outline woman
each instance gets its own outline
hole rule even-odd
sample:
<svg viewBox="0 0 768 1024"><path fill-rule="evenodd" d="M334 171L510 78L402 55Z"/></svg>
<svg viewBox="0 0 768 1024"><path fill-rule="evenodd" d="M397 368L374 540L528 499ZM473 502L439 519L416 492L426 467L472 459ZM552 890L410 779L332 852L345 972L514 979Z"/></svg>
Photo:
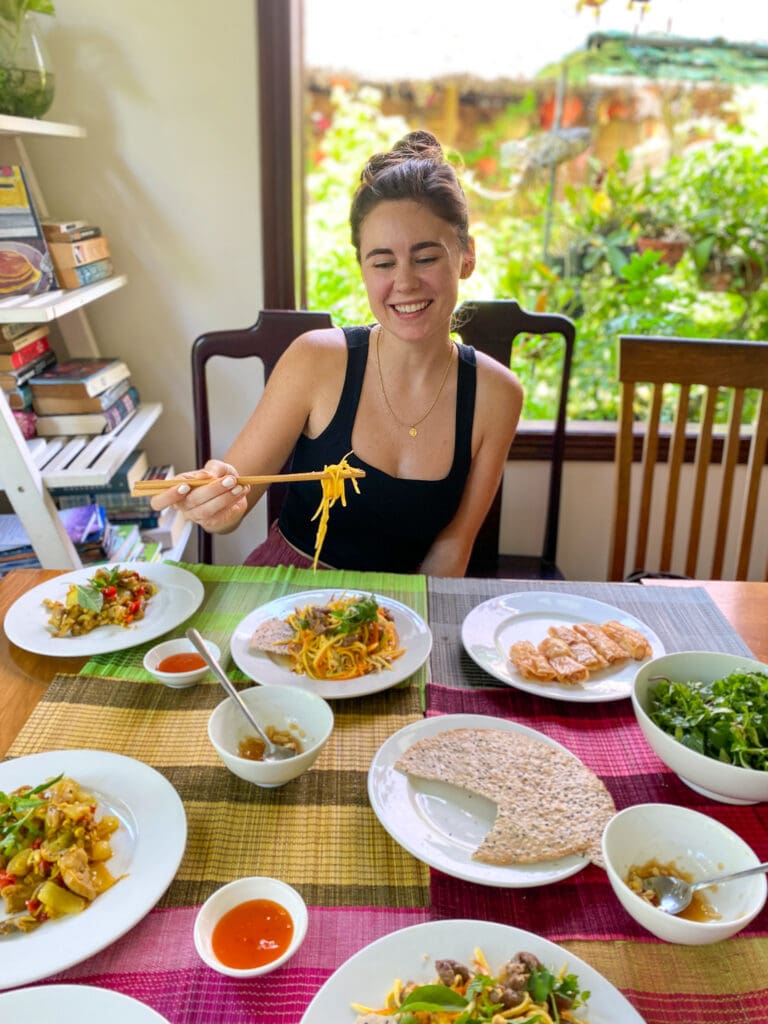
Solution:
<svg viewBox="0 0 768 1024"><path fill-rule="evenodd" d="M425 573L438 576L461 576L465 572L475 538L496 491L520 413L523 392L515 375L493 359L450 340L450 328L460 280L471 276L475 263L474 243L468 232L466 198L434 135L423 131L410 133L389 152L373 156L364 169L352 203L350 219L352 236L370 305L377 322L371 327L316 329L296 338L278 362L252 415L222 461L212 460L189 476L211 476L211 484L193 488L182 485L151 499L156 510L178 502L188 518L214 534L232 531L266 490L237 484L236 476L278 473L295 448L292 471L316 470L344 459L367 472L356 495L349 486L346 507L337 502L330 517L320 563L337 568ZM310 522L321 496L315 482L291 485L286 502L265 543L248 556L247 565L310 565L316 524Z"/></svg>

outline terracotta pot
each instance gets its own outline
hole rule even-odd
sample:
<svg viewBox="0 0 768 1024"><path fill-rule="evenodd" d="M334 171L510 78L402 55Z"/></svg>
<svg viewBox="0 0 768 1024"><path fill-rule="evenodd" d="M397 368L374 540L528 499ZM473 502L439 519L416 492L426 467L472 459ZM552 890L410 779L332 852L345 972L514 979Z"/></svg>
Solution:
<svg viewBox="0 0 768 1024"><path fill-rule="evenodd" d="M752 260L739 267L709 265L699 274L701 285L709 291L747 293L756 291L760 286L764 278L764 270L757 261Z"/></svg>
<svg viewBox="0 0 768 1024"><path fill-rule="evenodd" d="M655 238L641 237L637 239L637 247L640 253L650 250L655 251L660 253L661 262L669 266L675 266L681 260L687 246L687 242L670 240Z"/></svg>

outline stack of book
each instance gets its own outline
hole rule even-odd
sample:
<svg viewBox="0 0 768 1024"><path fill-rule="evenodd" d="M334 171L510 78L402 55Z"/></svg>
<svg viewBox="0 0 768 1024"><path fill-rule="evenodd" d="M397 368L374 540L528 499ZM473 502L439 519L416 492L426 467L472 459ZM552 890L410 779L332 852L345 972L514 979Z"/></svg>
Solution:
<svg viewBox="0 0 768 1024"><path fill-rule="evenodd" d="M28 439L36 436L36 417L32 407L32 397L28 382L32 377L54 364L57 360L48 339L48 327L34 324L2 324L0 328L0 388L24 437Z"/></svg>
<svg viewBox="0 0 768 1024"><path fill-rule="evenodd" d="M42 228L58 283L61 288L73 289L108 278L113 275L113 267L108 239L103 235L100 228L83 220L73 220L65 221L48 219L42 221Z"/></svg>
<svg viewBox="0 0 768 1024"><path fill-rule="evenodd" d="M130 380L130 369L124 361L114 358L81 358L61 361L29 379L32 406L37 418L35 426L37 435L43 437L66 435L92 435L110 432L135 412L140 403L138 392Z"/></svg>
<svg viewBox="0 0 768 1024"><path fill-rule="evenodd" d="M174 475L173 465L149 467L146 452L138 449L126 459L105 486L51 487L50 493L59 508L63 510L75 507L86 501L97 503L104 509L112 530L125 542L126 546L118 556L119 560L155 560L160 558L163 551L175 546L183 534L185 522L183 514L173 507L158 513L152 508L149 497L132 497L131 491L135 482L140 479L168 478ZM127 537L133 541L129 546Z"/></svg>
<svg viewBox="0 0 768 1024"><path fill-rule="evenodd" d="M109 559L109 529L106 515L103 509L96 504L81 505L59 512L63 524L78 553L83 564L95 564ZM0 576L12 569L38 567L40 564L25 529L16 514L0 515Z"/></svg>

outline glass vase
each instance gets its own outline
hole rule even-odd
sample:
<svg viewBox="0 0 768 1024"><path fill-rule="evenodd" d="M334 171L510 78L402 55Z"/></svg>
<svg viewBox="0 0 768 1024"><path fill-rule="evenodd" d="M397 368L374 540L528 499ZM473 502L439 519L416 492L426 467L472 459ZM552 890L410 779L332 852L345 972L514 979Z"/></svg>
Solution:
<svg viewBox="0 0 768 1024"><path fill-rule="evenodd" d="M23 19L18 21L0 16L0 114L39 119L50 108L54 95L54 79L48 54L32 14L26 13Z"/></svg>

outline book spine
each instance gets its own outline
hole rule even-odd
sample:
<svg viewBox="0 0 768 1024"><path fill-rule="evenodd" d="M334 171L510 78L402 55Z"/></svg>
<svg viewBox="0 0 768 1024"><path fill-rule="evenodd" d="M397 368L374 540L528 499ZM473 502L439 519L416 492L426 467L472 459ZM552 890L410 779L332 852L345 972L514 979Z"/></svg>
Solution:
<svg viewBox="0 0 768 1024"><path fill-rule="evenodd" d="M46 336L32 342L24 347L12 353L0 355L0 369L6 370L11 369L20 369L32 362L37 358L50 349L50 345Z"/></svg>
<svg viewBox="0 0 768 1024"><path fill-rule="evenodd" d="M39 325L32 323L8 323L0 325L0 336L7 341L12 341L33 330L38 329Z"/></svg>
<svg viewBox="0 0 768 1024"><path fill-rule="evenodd" d="M49 243L77 242L83 241L101 236L102 232L100 227L92 225L87 226L70 231L59 231L49 226L44 224L43 229L46 238Z"/></svg>
<svg viewBox="0 0 768 1024"><path fill-rule="evenodd" d="M82 219L62 220L58 220L46 217L42 219L41 223L44 229L62 232L69 232L81 229L88 226L86 221Z"/></svg>
<svg viewBox="0 0 768 1024"><path fill-rule="evenodd" d="M57 278L61 286L66 289L76 288L108 278L114 273L111 259L102 259L82 266L69 268L57 271Z"/></svg>
<svg viewBox="0 0 768 1024"><path fill-rule="evenodd" d="M22 385L9 390L0 392L6 396L9 405L12 410L22 411L31 409L32 401L31 391L27 385Z"/></svg>
<svg viewBox="0 0 768 1024"><path fill-rule="evenodd" d="M103 412L107 425L105 430L108 431L112 430L126 419L132 413L139 407L140 401L138 392L136 388L132 387L114 403Z"/></svg>
<svg viewBox="0 0 768 1024"><path fill-rule="evenodd" d="M23 437L28 440L36 437L36 422L37 418L34 412L22 410L13 410L12 414L18 425Z"/></svg>
<svg viewBox="0 0 768 1024"><path fill-rule="evenodd" d="M56 355L50 348L34 361L19 369L0 373L0 386L5 390L10 390L22 385L43 371L56 363Z"/></svg>
<svg viewBox="0 0 768 1024"><path fill-rule="evenodd" d="M83 266L112 256L107 238L101 236L94 239L81 242L65 242L59 243L49 242L49 249L56 271Z"/></svg>

